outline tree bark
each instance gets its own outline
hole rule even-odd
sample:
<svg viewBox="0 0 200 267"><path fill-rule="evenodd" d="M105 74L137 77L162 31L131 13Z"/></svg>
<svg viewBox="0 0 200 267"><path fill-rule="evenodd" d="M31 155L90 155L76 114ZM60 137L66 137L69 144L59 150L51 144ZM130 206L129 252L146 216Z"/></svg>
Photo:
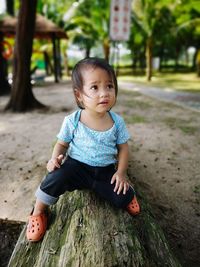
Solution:
<svg viewBox="0 0 200 267"><path fill-rule="evenodd" d="M147 39L146 48L146 71L147 81L151 81L152 73L152 37L148 37Z"/></svg>
<svg viewBox="0 0 200 267"><path fill-rule="evenodd" d="M46 74L47 76L52 74L54 71L50 58L47 51L44 51L43 53L44 57L45 67Z"/></svg>
<svg viewBox="0 0 200 267"><path fill-rule="evenodd" d="M64 60L64 64L65 74L68 76L70 76L70 73L68 63L68 56L66 50L63 54Z"/></svg>
<svg viewBox="0 0 200 267"><path fill-rule="evenodd" d="M86 45L85 54L86 59L87 58L90 57L91 47L90 45Z"/></svg>
<svg viewBox="0 0 200 267"><path fill-rule="evenodd" d="M54 67L54 77L55 83L59 83L60 78L59 75L59 64L58 60L59 62L58 56L57 41L55 35L53 35L52 40L53 47L53 51Z"/></svg>
<svg viewBox="0 0 200 267"><path fill-rule="evenodd" d="M198 49L197 52L196 58L196 62L197 76L200 77L200 49Z"/></svg>
<svg viewBox="0 0 200 267"><path fill-rule="evenodd" d="M31 78L31 73L30 66L32 51L33 40L35 25L36 12L37 0L28 1L24 0L21 0L21 6L20 6L18 23L16 33L15 47L14 51L13 74L13 84L11 92L11 96L9 102L6 107L6 109L10 109L13 111L24 111L44 106L36 100L33 94L30 80Z"/></svg>
<svg viewBox="0 0 200 267"><path fill-rule="evenodd" d="M181 267L181 266L171 252L162 230L155 221L151 213L150 208L143 197L139 196L139 200L142 205L142 213L136 217L132 217L125 211L116 209L103 201L91 192L77 191L63 195L56 205L51 208L51 215L49 228L46 233L42 241L37 243L28 243L25 236L26 226L21 234L11 257L8 267L51 267L62 267L66 266L71 267L112 267L116 266L123 267Z"/></svg>
<svg viewBox="0 0 200 267"><path fill-rule="evenodd" d="M110 52L110 44L108 39L104 39L103 44L104 57L107 62L109 62Z"/></svg>

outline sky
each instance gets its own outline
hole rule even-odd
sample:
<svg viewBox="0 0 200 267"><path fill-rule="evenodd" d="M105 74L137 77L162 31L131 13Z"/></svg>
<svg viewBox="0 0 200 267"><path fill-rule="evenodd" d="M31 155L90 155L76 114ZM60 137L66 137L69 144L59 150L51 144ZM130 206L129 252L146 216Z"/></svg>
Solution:
<svg viewBox="0 0 200 267"><path fill-rule="evenodd" d="M5 9L5 0L0 0L0 14L3 13L4 13Z"/></svg>

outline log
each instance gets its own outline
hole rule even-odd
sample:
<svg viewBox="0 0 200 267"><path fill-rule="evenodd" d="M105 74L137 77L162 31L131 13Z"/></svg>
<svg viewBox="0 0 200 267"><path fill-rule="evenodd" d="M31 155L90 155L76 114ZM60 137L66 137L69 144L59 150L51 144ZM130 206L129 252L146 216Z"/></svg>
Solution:
<svg viewBox="0 0 200 267"><path fill-rule="evenodd" d="M136 217L132 217L125 211L116 209L96 196L94 193L86 191L76 191L67 193L60 198L56 205L51 207L50 225L42 241L37 243L29 243L25 236L26 226L23 230L19 238L9 262L8 267L77 267L141 267L155 267L159 266L180 267L181 265L174 256L171 251L162 230L153 217L151 210L141 193L138 197L141 204L142 212Z"/></svg>

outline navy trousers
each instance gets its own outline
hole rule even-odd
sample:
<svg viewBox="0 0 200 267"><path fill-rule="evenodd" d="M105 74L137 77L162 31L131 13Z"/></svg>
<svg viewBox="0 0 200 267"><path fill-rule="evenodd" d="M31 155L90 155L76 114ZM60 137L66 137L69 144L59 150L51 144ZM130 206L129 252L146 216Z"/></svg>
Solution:
<svg viewBox="0 0 200 267"><path fill-rule="evenodd" d="M122 191L119 195L113 191L116 183L112 184L110 183L113 175L116 171L114 164L104 167L93 167L68 157L63 164L59 168L54 171L47 174L41 184L36 193L36 197L46 204L49 205L56 203L60 195L64 194L67 191L79 190L88 189L93 191L101 197L115 206L119 208L126 208L133 198L135 193L131 185L125 195L124 195Z"/></svg>

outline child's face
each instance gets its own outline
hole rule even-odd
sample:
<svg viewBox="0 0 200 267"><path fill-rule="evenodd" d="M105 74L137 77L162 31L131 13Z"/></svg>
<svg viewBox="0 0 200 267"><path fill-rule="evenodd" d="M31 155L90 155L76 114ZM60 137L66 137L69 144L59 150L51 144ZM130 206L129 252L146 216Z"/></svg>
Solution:
<svg viewBox="0 0 200 267"><path fill-rule="evenodd" d="M116 95L114 85L112 79L106 71L100 68L96 68L88 67L88 68L82 71L82 76L84 81L82 91L76 91L76 96L85 109L89 109L98 112L106 112L112 108L116 101Z"/></svg>

